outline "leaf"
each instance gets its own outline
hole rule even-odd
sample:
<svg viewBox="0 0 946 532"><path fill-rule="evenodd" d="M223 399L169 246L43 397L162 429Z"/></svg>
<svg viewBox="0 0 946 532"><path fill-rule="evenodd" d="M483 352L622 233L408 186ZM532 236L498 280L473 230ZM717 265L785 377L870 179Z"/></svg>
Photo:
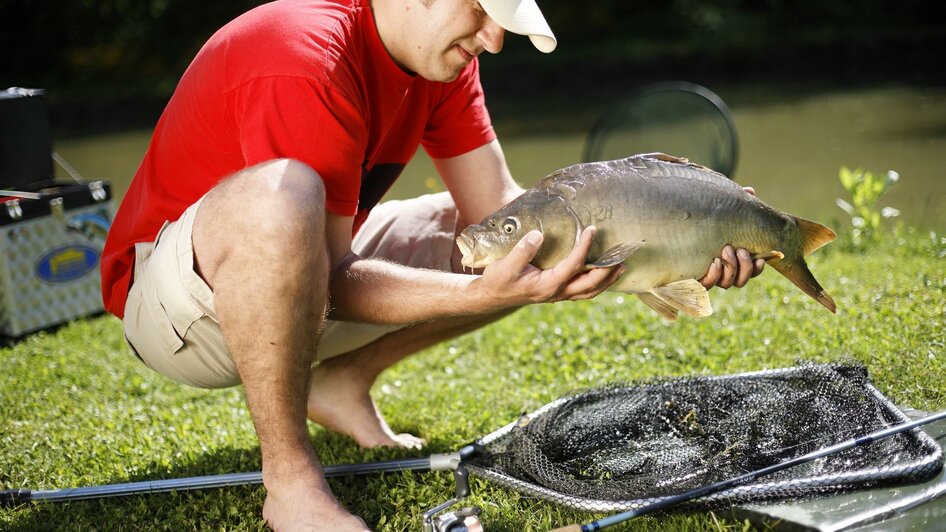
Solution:
<svg viewBox="0 0 946 532"><path fill-rule="evenodd" d="M869 171L866 175L868 181L870 185L871 197L873 201L876 201L885 190L886 188L886 181L881 179L876 175Z"/></svg>
<svg viewBox="0 0 946 532"><path fill-rule="evenodd" d="M839 178L844 188L850 192L853 188L855 183L855 178L853 174L850 169L845 166L842 166L839 172Z"/></svg>

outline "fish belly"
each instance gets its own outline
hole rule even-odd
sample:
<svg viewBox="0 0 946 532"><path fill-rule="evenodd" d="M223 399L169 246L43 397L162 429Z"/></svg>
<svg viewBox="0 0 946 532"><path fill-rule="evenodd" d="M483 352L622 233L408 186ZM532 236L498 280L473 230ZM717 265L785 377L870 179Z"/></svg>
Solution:
<svg viewBox="0 0 946 532"><path fill-rule="evenodd" d="M663 241L659 241L659 237L655 235L650 238L642 238L645 242L644 246L625 261L628 270L610 289L616 291L631 293L646 293L659 286L686 279L699 279L704 275L714 257L718 255L725 243L724 238L700 233L689 228L683 235L679 233Z"/></svg>

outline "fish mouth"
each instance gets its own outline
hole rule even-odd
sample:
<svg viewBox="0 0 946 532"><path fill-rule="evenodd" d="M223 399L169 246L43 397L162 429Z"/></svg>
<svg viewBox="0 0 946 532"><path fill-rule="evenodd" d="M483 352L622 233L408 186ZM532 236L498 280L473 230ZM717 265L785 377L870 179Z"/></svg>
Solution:
<svg viewBox="0 0 946 532"><path fill-rule="evenodd" d="M477 248L477 240L468 234L468 231L464 231L457 237L456 242L459 249L462 255L461 262L462 266L470 268L483 268L492 262L485 253L481 253Z"/></svg>

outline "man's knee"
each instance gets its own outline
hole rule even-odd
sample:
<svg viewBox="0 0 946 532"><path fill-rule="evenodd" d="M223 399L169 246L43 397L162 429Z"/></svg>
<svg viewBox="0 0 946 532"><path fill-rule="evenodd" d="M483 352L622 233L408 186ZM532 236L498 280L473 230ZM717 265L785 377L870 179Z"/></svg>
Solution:
<svg viewBox="0 0 946 532"><path fill-rule="evenodd" d="M262 163L246 169L222 181L208 196L208 200L201 210L208 210L198 223L209 223L213 226L228 225L239 232L268 240L290 240L308 236L318 239L324 228L325 187L321 177L309 166L302 162L290 159L279 159Z"/></svg>
<svg viewBox="0 0 946 532"><path fill-rule="evenodd" d="M229 260L257 260L265 257L298 258L300 267L305 267L324 252L325 231L324 186L318 174L308 166L297 161L283 159L266 162L246 169L223 180L203 198L197 211L193 231L193 250L199 274L214 287L218 269Z"/></svg>
<svg viewBox="0 0 946 532"><path fill-rule="evenodd" d="M259 210L270 219L286 216L320 214L324 211L325 197L325 189L323 181L316 171L304 163L291 159L279 159L270 161L248 168L235 177L235 187L247 204L248 209Z"/></svg>

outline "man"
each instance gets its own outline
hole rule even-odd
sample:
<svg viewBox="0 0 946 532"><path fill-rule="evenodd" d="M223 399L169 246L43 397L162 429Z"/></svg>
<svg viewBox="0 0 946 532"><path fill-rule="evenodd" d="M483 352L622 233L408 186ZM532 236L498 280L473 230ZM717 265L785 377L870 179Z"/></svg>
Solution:
<svg viewBox="0 0 946 532"><path fill-rule="evenodd" d="M151 144L114 220L102 261L104 299L109 310L123 319L126 338L144 364L182 383L211 388L242 384L260 443L267 496L262 514L274 529L363 530L366 524L346 511L332 496L308 437L306 418L353 437L361 446L420 446L421 439L390 430L368 395L379 372L408 355L437 342L477 328L527 303L593 298L617 279L624 268L583 270L583 263L595 231L588 228L571 256L545 272L527 265L541 244L541 234L529 234L511 255L477 275L460 275L453 238L458 227L480 219L522 193L510 176L484 106L476 56L500 51L505 29L528 35L539 49L550 53L556 41L533 0L283 0L255 8L224 27L206 43L184 75L155 130ZM420 144L430 153L449 192L373 208ZM740 286L762 269L741 252L738 260L728 247L703 280L706 285Z"/></svg>

